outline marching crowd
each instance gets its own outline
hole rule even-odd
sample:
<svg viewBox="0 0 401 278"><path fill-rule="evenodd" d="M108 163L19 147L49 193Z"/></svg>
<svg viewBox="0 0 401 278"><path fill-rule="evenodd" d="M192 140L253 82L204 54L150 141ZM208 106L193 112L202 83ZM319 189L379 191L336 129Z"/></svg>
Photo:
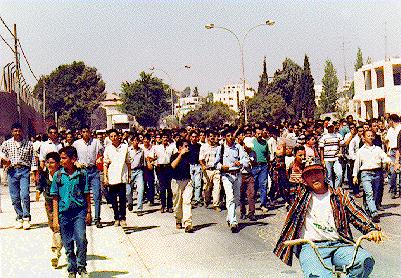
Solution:
<svg viewBox="0 0 401 278"><path fill-rule="evenodd" d="M50 228L53 232L52 245L52 266L57 267L63 245L67 253L69 277L88 277L86 269L86 225L94 224L98 228L102 228L101 215L102 202L110 203L114 212L114 226L127 227L126 210L144 216L144 205L158 206L160 201L160 213L174 213L176 228L193 233L192 213L195 208L204 206L220 213L223 208L227 210L227 224L232 233L237 233L239 220L256 221L256 203L263 214L284 205L288 212L286 222L274 252L286 263L291 264L292 248L282 246L284 240L306 237L316 240L338 240L343 237L352 240L347 219L364 233L371 233L371 240L381 241L379 210L383 211L382 200L386 182L392 199L400 197L401 187L400 182L401 124L400 117L393 114L381 119L374 119L364 122L354 120L352 116L336 121L307 119L294 123L283 122L277 125L267 123L234 127L227 125L218 128L144 129L123 132L113 129L103 132L92 131L89 126L84 126L78 131L59 131L56 126L49 126L47 134L38 135L30 140L25 138L21 124L17 123L11 127L11 138L2 143L0 153L3 166L7 171L9 193L17 216L15 228L29 230L31 221L29 192L30 178L36 181L36 201L43 194ZM301 265L304 273L315 271L316 262ZM355 269L356 277L365 270L373 268L373 262ZM364 210L355 203L355 198L363 198ZM361 260L371 260L370 254L363 254ZM326 215L321 210L328 207ZM321 217L327 217L322 225ZM92 210L91 198L94 205L94 214ZM317 187L322 176L321 187Z"/></svg>

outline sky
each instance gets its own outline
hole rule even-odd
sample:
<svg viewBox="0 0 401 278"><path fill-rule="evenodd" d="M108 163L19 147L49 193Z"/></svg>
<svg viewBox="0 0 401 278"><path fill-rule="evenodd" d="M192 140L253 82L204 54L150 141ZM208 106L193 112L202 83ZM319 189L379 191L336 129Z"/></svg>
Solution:
<svg viewBox="0 0 401 278"><path fill-rule="evenodd" d="M358 46L362 49L364 58L371 57L374 62L385 58L385 36L387 32L387 54L392 57L401 55L401 1L361 1L249 1L101 1L37 1L0 0L0 15L10 28L17 23L17 33L35 75L47 75L59 66L81 60L98 70L106 84L106 92L120 92L121 82L134 82L142 71L150 72L150 67L156 67L155 74L177 90L183 90L186 86L197 87L202 96L215 91L229 83L238 83L241 79L240 49L234 35L221 29L207 30L204 26L209 23L230 29L242 40L249 29L270 19L276 22L274 26L260 26L249 33L244 42L245 79L256 89L262 70L263 59L266 55L268 76L272 76L276 70L280 69L285 58L290 58L302 66L305 54L309 56L312 73L316 84L321 84L326 59L331 59L336 69L339 80L344 81L344 63L348 77L352 78ZM13 60L12 51L0 40L0 67ZM23 61L22 68L25 78L33 87L36 83ZM0 34L12 45L12 38L4 26L0 24Z"/></svg>

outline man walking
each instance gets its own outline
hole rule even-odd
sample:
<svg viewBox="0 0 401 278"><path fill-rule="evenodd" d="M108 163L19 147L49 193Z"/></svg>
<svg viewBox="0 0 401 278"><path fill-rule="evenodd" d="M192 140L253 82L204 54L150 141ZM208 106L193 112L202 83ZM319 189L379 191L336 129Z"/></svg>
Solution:
<svg viewBox="0 0 401 278"><path fill-rule="evenodd" d="M23 138L23 133L22 126L20 123L16 123L11 126L12 138L3 142L0 153L3 154L1 158L5 163L8 168L8 179L9 191L13 207L17 215L15 229L22 229L26 230L30 228L31 215L30 212L30 197L29 193L30 179L30 174L31 168L35 171L37 166L34 155L32 142Z"/></svg>
<svg viewBox="0 0 401 278"><path fill-rule="evenodd" d="M78 167L86 170L88 177L88 182L91 190L92 190L95 208L95 215L94 220L97 228L102 228L102 225L100 221L101 203L101 188L100 175L96 165L97 159L101 156L103 149L100 141L96 138L92 138L90 130L88 126L83 126L81 130L81 136L82 138L74 142L73 145L76 148L78 156L78 160L77 165Z"/></svg>
<svg viewBox="0 0 401 278"><path fill-rule="evenodd" d="M192 183L194 187L194 207L201 206L202 206L202 170L201 166L199 162L199 156L200 152L201 144L198 143L198 134L194 131L193 130L190 134L189 154L190 168L190 172Z"/></svg>
<svg viewBox="0 0 401 278"><path fill-rule="evenodd" d="M139 146L139 135L135 135L131 137L131 145L128 149L130 162L131 172L131 183L127 184L127 198L128 204L127 206L129 211L133 211L133 191L135 187L137 190L137 215L142 217L143 213L143 208L144 186L144 179L143 175L144 161L144 154L143 150Z"/></svg>

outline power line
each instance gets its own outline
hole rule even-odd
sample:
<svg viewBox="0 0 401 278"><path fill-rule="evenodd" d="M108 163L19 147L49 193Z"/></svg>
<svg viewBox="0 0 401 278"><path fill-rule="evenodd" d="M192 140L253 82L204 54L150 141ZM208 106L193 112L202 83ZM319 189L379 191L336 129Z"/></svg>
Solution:
<svg viewBox="0 0 401 278"><path fill-rule="evenodd" d="M15 55L15 52L13 48L11 46L4 38L1 34L0 37L4 42L11 50Z"/></svg>
<svg viewBox="0 0 401 278"><path fill-rule="evenodd" d="M1 20L3 24L7 29L13 37L15 37L12 31L11 30L7 25L1 16L0 15L0 20Z"/></svg>
<svg viewBox="0 0 401 278"><path fill-rule="evenodd" d="M31 73L37 82L38 81L39 81L35 74L34 73L28 60L23 49L19 39L18 38L18 43L24 58L26 62Z"/></svg>

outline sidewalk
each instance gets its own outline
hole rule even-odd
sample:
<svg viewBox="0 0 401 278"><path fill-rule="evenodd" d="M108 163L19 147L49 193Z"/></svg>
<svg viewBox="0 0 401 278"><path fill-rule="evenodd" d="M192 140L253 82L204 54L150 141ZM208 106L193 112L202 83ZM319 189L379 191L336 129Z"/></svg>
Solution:
<svg viewBox="0 0 401 278"><path fill-rule="evenodd" d="M1 205L2 213L0 213L0 277L8 278L19 277L26 277L55 278L67 276L65 251L63 247L58 269L52 268L50 261L51 255L50 251L51 239L51 231L47 224L47 219L44 204L43 195L39 202L34 202L35 194L34 187L31 187L31 204L32 226L30 230L18 230L14 229L15 221L15 212L12 206L8 191L8 187L1 186ZM130 245L128 240L121 227L117 228L112 226L112 217L110 209L107 205L102 205L102 222L108 222L108 226L98 230L95 226L87 227L88 250L87 255L87 270L91 277L97 277L101 278L112 277L147 277L147 271L143 264L138 260L138 256L134 248Z"/></svg>

